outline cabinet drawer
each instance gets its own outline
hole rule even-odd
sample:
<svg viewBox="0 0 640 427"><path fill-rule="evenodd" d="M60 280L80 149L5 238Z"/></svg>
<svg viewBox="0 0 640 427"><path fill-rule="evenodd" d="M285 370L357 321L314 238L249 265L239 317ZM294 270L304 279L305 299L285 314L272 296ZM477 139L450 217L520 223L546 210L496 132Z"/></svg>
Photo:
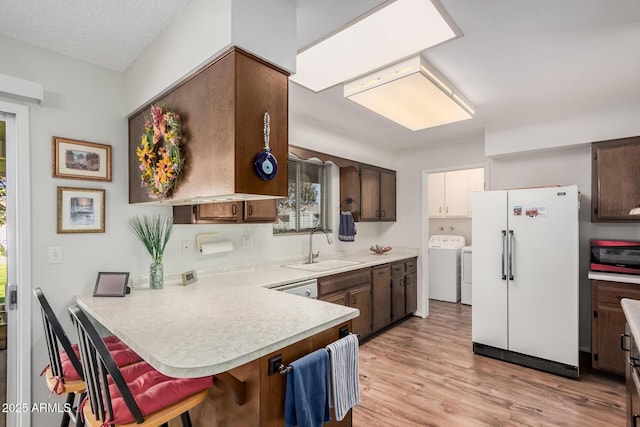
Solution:
<svg viewBox="0 0 640 427"><path fill-rule="evenodd" d="M418 259L414 258L413 259L405 261L405 269L406 273L413 273L417 271L417 260Z"/></svg>
<svg viewBox="0 0 640 427"><path fill-rule="evenodd" d="M609 306L620 307L620 300L624 298L636 299L640 300L640 285L626 285L622 284L618 285L613 285L609 284L605 286L597 286L597 302L599 306L605 305Z"/></svg>
<svg viewBox="0 0 640 427"><path fill-rule="evenodd" d="M318 278L318 291L319 295L325 295L329 293L360 285L371 284L371 272L370 268L365 268L357 270Z"/></svg>
<svg viewBox="0 0 640 427"><path fill-rule="evenodd" d="M391 265L391 277L396 278L404 276L405 268L404 262L398 262Z"/></svg>

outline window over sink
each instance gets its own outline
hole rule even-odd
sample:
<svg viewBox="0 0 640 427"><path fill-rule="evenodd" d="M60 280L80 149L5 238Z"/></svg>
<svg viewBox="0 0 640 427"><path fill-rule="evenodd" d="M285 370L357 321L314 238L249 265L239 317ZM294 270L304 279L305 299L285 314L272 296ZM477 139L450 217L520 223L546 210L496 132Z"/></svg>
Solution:
<svg viewBox="0 0 640 427"><path fill-rule="evenodd" d="M278 204L278 220L273 226L273 234L308 232L315 227L330 228L329 211L328 207L331 170L330 164L315 160L303 160L291 155L288 160L289 164L288 185L288 197L280 200Z"/></svg>

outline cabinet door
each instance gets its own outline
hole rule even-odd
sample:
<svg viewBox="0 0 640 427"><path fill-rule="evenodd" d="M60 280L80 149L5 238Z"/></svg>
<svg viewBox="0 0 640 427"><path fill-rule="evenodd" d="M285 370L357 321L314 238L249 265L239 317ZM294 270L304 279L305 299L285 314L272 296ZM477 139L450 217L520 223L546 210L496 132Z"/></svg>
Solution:
<svg viewBox="0 0 640 427"><path fill-rule="evenodd" d="M404 275L398 277L392 277L391 282L391 293L392 311L391 315L393 322L404 317L405 311L405 288Z"/></svg>
<svg viewBox="0 0 640 427"><path fill-rule="evenodd" d="M594 368L622 375L624 374L625 367L624 362L625 355L620 346L620 335L624 333L625 321L624 313L620 310L607 307L600 307L597 312L596 326L597 340L597 347L592 355Z"/></svg>
<svg viewBox="0 0 640 427"><path fill-rule="evenodd" d="M407 273L405 277L404 283L405 291L405 314L409 314L415 312L417 309L417 272Z"/></svg>
<svg viewBox="0 0 640 427"><path fill-rule="evenodd" d="M378 221L380 217L380 210L379 206L380 200L380 193L379 170L366 167L361 167L360 173L361 187L360 191L361 203L361 221Z"/></svg>
<svg viewBox="0 0 640 427"><path fill-rule="evenodd" d="M631 210L640 206L640 167L640 137L634 137L617 140L600 142L592 144L593 163L592 168L592 221L598 221L607 220L611 221L622 220L638 222L640 217L629 215Z"/></svg>
<svg viewBox="0 0 640 427"><path fill-rule="evenodd" d="M433 173L428 174L428 201L429 205L428 209L429 217L437 218L440 217L444 217L445 207L445 172Z"/></svg>
<svg viewBox="0 0 640 427"><path fill-rule="evenodd" d="M390 324L391 320L391 265L387 265L380 267L372 268L372 324L373 330L376 331Z"/></svg>
<svg viewBox="0 0 640 427"><path fill-rule="evenodd" d="M445 217L468 217L469 215L468 178L466 170L445 172L445 199L446 203L445 212Z"/></svg>
<svg viewBox="0 0 640 427"><path fill-rule="evenodd" d="M467 171L468 175L468 208L469 216L472 216L472 203L471 198L473 192L484 191L484 168L479 168L475 169L471 169Z"/></svg>
<svg viewBox="0 0 640 427"><path fill-rule="evenodd" d="M359 317L352 320L353 331L360 334L361 338L363 338L369 335L371 331L372 308L371 293L371 284L357 288L351 289L347 292L348 306L359 309L360 313Z"/></svg>
<svg viewBox="0 0 640 427"><path fill-rule="evenodd" d="M277 218L277 199L273 199L267 200L244 201L244 222L275 222Z"/></svg>
<svg viewBox="0 0 640 427"><path fill-rule="evenodd" d="M622 298L640 299L640 289L638 285L596 280L592 280L592 364L594 369L602 370L622 375L624 371L624 353L620 347L620 335L624 332L625 320L620 303Z"/></svg>
<svg viewBox="0 0 640 427"><path fill-rule="evenodd" d="M239 222L242 217L242 202L226 202L222 203L211 203L198 205L196 211L196 220L207 220L223 222Z"/></svg>
<svg viewBox="0 0 640 427"><path fill-rule="evenodd" d="M391 171L380 171L380 220L385 221L396 221L396 173Z"/></svg>

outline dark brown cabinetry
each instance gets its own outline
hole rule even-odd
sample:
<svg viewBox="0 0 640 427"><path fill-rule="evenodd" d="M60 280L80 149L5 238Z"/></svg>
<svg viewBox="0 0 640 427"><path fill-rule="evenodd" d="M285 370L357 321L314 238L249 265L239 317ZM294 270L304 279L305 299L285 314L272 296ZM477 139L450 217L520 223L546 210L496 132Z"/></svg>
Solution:
<svg viewBox="0 0 640 427"><path fill-rule="evenodd" d="M391 317L392 321L398 320L416 311L417 309L417 259L413 258L409 260L397 262L391 265L391 276L392 308Z"/></svg>
<svg viewBox="0 0 640 427"><path fill-rule="evenodd" d="M396 221L396 175L395 171L375 167L367 165L360 165L359 169L353 166L341 167L340 172L340 192L341 202L348 200L352 202L350 207L356 221ZM346 209L343 203L342 208Z"/></svg>
<svg viewBox="0 0 640 427"><path fill-rule="evenodd" d="M360 221L396 221L396 183L395 172L371 167L362 166L360 170L361 188L360 187L361 209Z"/></svg>
<svg viewBox="0 0 640 427"><path fill-rule="evenodd" d="M264 200L212 203L197 205L173 206L174 224L206 224L229 223L271 223L277 221L277 199L271 200Z"/></svg>
<svg viewBox="0 0 640 427"><path fill-rule="evenodd" d="M596 280L592 280L592 368L620 375L625 375L625 355L620 346L620 338L625 328L625 317L620 304L621 298L640 299L640 285Z"/></svg>
<svg viewBox="0 0 640 427"><path fill-rule="evenodd" d="M370 269L366 268L334 275L322 277L318 279L318 299L355 308L360 310L360 316L352 320L352 324L353 332L360 334L361 340L371 334L372 312L371 277Z"/></svg>
<svg viewBox="0 0 640 427"><path fill-rule="evenodd" d="M391 303L392 299L391 290L391 266L388 264L378 267L371 268L372 284L372 308L373 314L372 327L373 331L380 330L391 323Z"/></svg>
<svg viewBox="0 0 640 427"><path fill-rule="evenodd" d="M630 210L640 206L640 154L640 136L615 140L592 143L592 222L640 222L640 215L630 215Z"/></svg>
<svg viewBox="0 0 640 427"><path fill-rule="evenodd" d="M359 333L362 339L417 311L417 257L406 260L318 278L318 299L360 309L360 317L353 320L353 330Z"/></svg>
<svg viewBox="0 0 640 427"><path fill-rule="evenodd" d="M160 201L176 204L237 194L287 197L288 169L288 73L238 48L232 48L187 80L172 88L150 103L161 105L181 116L185 162L184 172L173 192ZM129 203L159 202L147 194L146 189L141 187L139 164L135 153L144 130L145 118L150 114L149 104L129 117ZM267 181L260 178L254 168L254 159L264 146L263 138L264 116L265 111L270 114L270 150L278 161L278 172L272 180Z"/></svg>

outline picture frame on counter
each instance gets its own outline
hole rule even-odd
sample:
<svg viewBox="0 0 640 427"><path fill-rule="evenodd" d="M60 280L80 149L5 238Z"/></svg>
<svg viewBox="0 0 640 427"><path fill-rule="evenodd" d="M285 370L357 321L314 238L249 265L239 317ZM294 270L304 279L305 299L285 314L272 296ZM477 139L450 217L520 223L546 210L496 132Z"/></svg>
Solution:
<svg viewBox="0 0 640 427"><path fill-rule="evenodd" d="M128 291L129 272L99 272L97 278L93 294L94 297L124 297Z"/></svg>
<svg viewBox="0 0 640 427"><path fill-rule="evenodd" d="M105 189L99 189L81 188L65 187L57 187L57 233L105 233Z"/></svg>
<svg viewBox="0 0 640 427"><path fill-rule="evenodd" d="M62 178L102 181L111 181L111 146L109 145L71 139L54 136L52 139L53 161L53 177Z"/></svg>

